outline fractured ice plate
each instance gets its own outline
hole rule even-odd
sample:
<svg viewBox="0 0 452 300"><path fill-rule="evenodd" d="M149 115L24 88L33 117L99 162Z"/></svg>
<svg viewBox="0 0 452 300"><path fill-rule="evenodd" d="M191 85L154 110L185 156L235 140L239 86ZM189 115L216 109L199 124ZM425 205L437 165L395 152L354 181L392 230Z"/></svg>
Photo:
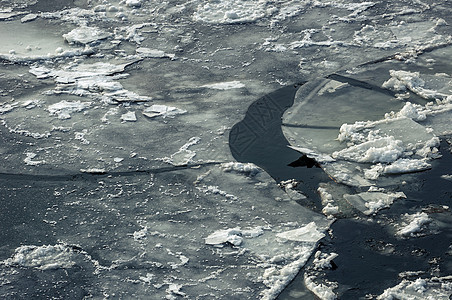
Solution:
<svg viewBox="0 0 452 300"><path fill-rule="evenodd" d="M388 95L367 88L363 88L358 86L329 79L319 79L308 83L301 87L297 93L294 100L294 105L286 111L283 117L283 124L282 129L285 136L293 146L304 147L320 153L331 153L342 149L346 146L341 144L336 140L341 125L345 123L352 123L359 120L377 120L383 118L384 114L390 110L399 110L403 104Z"/></svg>
<svg viewBox="0 0 452 300"><path fill-rule="evenodd" d="M9 21L2 22L0 28L0 58L16 61L22 61L56 57L60 56L77 55L83 54L86 51L82 48L71 47L63 40L61 33L61 27L39 19L34 21L23 23L19 20Z"/></svg>

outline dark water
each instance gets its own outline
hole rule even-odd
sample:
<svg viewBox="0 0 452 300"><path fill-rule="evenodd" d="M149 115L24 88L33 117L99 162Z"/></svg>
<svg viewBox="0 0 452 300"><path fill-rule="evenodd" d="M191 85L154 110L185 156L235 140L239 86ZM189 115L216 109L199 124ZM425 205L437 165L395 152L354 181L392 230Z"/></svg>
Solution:
<svg viewBox="0 0 452 300"><path fill-rule="evenodd" d="M448 252L452 239L452 220L450 212L441 206L450 204L452 197L452 181L443 179L440 175L449 174L452 169L452 156L449 145L443 140L440 149L443 157L433 162L433 169L418 174L415 181L402 186L400 190L407 194L407 199L396 201L390 209L384 210L371 220L359 213L353 218L338 219L331 227L333 234L320 242L319 249L325 253L335 252L340 255L334 260L337 269L326 271L323 278L339 283L339 287L336 291L339 299L363 299L368 295L378 296L387 288L397 285L400 281L399 273L406 271L423 271L421 277L444 276L451 274L452 266ZM292 105L298 85L289 85L255 101L249 108L244 119L232 128L229 139L230 147L235 159L241 162L252 162L264 169L277 181L295 179L302 182L300 189L309 197L301 204L317 211L321 209L319 196L315 193L319 183L331 181L320 168L294 167L288 165L300 159L301 155L287 147L289 144L281 131L281 118L285 110ZM393 223L406 213L412 214L421 210L427 212L440 226L437 231L417 238L405 239L395 237ZM304 286L303 279L304 269L280 295L278 299L316 299Z"/></svg>

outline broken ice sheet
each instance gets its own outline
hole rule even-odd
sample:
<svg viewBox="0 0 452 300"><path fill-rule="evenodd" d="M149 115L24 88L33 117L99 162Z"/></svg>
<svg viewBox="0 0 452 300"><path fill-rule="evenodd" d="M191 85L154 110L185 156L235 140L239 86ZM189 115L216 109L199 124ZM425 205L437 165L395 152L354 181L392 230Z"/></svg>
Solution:
<svg viewBox="0 0 452 300"><path fill-rule="evenodd" d="M149 107L147 107L141 112L147 117L152 118L159 117L159 116L163 118L169 117L173 117L179 114L183 114L187 112L186 111L175 107L163 105L158 105L156 104Z"/></svg>

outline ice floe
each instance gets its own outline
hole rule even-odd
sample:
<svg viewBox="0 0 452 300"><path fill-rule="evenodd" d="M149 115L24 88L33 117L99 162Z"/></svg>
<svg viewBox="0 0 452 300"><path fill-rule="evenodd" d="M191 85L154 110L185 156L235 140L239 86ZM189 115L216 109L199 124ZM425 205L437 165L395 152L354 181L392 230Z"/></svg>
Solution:
<svg viewBox="0 0 452 300"><path fill-rule="evenodd" d="M30 246L22 246L16 249L14 255L10 258L0 263L7 265L34 268L42 270L47 270L63 268L71 268L75 263L73 259L74 254L72 249L66 245L58 244L56 245Z"/></svg>
<svg viewBox="0 0 452 300"><path fill-rule="evenodd" d="M404 280L394 287L386 289L382 294L377 297L378 300L389 300L393 299L410 300L449 300L452 293L452 279L450 275L446 277L419 278L415 280Z"/></svg>
<svg viewBox="0 0 452 300"><path fill-rule="evenodd" d="M70 113L76 112L80 112L84 110L89 107L90 107L91 103L92 102L70 101L63 100L59 102L48 106L47 109L51 115L55 115L60 119L70 119L71 117Z"/></svg>

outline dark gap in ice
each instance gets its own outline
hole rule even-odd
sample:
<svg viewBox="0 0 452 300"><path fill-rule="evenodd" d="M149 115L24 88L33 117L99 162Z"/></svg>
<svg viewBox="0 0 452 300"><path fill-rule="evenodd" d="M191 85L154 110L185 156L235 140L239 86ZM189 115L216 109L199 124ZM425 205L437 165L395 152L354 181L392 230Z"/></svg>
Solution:
<svg viewBox="0 0 452 300"><path fill-rule="evenodd" d="M289 85L264 96L250 105L243 120L233 126L230 132L229 139L229 144L233 157L240 162L250 162L255 164L263 169L278 182L285 180L294 179L302 183L301 190L312 201L316 202L317 209L321 208L319 197L316 190L319 182L326 182L330 181L329 177L319 168L293 168L290 164L300 159L300 154L289 148L289 143L283 134L281 126L282 124L282 116L287 108L293 105L295 95L299 87L307 82L297 84Z"/></svg>
<svg viewBox="0 0 452 300"><path fill-rule="evenodd" d="M295 161L291 162L288 166L296 168L297 167L304 167L311 168L315 166L315 167L320 168L320 166L318 162L304 154L300 158Z"/></svg>

